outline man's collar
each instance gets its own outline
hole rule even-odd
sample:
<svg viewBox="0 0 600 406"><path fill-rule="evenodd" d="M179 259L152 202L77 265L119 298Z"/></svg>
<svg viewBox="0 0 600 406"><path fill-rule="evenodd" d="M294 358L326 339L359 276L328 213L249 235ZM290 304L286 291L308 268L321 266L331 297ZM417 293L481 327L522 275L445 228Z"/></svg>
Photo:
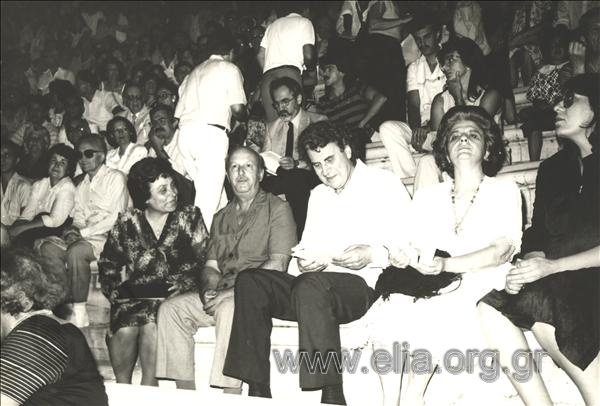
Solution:
<svg viewBox="0 0 600 406"><path fill-rule="evenodd" d="M226 59L221 55L213 54L209 57L209 59L224 60Z"/></svg>
<svg viewBox="0 0 600 406"><path fill-rule="evenodd" d="M302 114L303 116L303 110L304 109L300 108L298 113L291 121L295 129L298 129L301 119Z"/></svg>
<svg viewBox="0 0 600 406"><path fill-rule="evenodd" d="M85 173L84 181L90 182L94 179L96 179L102 176L108 169L105 163L103 163L96 174L91 179L88 173Z"/></svg>

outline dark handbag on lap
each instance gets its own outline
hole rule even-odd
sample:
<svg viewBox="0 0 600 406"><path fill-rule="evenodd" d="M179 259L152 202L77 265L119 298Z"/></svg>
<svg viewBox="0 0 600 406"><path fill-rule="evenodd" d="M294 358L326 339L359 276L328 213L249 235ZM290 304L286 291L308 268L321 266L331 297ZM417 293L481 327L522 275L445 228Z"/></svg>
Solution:
<svg viewBox="0 0 600 406"><path fill-rule="evenodd" d="M401 293L409 296L413 296L416 300L422 298L428 298L439 295L441 290L449 285L454 281L463 279L460 273L442 272L437 275L426 275L421 273L410 265L405 268L398 268L390 266L381 273L376 283L375 291L386 300L393 293ZM445 251L436 250L435 255L442 258L447 258L451 256Z"/></svg>
<svg viewBox="0 0 600 406"><path fill-rule="evenodd" d="M172 284L165 281L156 281L143 284L132 284L129 280L122 283L117 289L119 293L118 299L138 299L161 298L165 298L170 295L169 288L173 286Z"/></svg>

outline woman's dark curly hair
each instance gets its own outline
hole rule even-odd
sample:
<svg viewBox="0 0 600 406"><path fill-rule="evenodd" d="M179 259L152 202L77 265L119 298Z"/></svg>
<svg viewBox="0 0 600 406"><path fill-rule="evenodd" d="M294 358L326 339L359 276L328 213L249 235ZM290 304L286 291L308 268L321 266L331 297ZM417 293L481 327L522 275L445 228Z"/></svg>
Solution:
<svg viewBox="0 0 600 406"><path fill-rule="evenodd" d="M352 149L351 136L346 126L333 123L329 121L323 121L311 124L303 130L298 139L298 152L301 160L310 163L308 152L309 149L315 151L326 146L330 143L335 143L343 151L347 145ZM354 151L352 153L352 163L356 163Z"/></svg>
<svg viewBox="0 0 600 406"><path fill-rule="evenodd" d="M151 195L150 190L150 184L157 180L160 176L170 178L174 180L179 191L179 185L177 185L177 179L170 164L167 160L159 158L152 158L148 157L141 160L134 164L131 168L128 177L127 186L135 208L141 210L145 210L147 206L147 202Z"/></svg>
<svg viewBox="0 0 600 406"><path fill-rule="evenodd" d="M66 296L67 288L67 280L63 261L39 256L29 249L19 248L17 249L2 249L1 255L0 278L0 286L1 290L0 301L1 311L13 315L33 310L52 309L63 302ZM31 309L28 305L29 301L32 305Z"/></svg>
<svg viewBox="0 0 600 406"><path fill-rule="evenodd" d="M485 60L482 51L475 42L468 38L464 38L452 37L449 41L444 44L437 56L440 66L444 65L446 56L452 52L456 51L460 56L463 64L471 69L471 75L467 92L469 99L475 100L480 96L482 89L486 89L489 84L489 77L486 68Z"/></svg>
<svg viewBox="0 0 600 406"><path fill-rule="evenodd" d="M68 162L67 169L67 174L70 178L74 177L77 166L79 159L79 153L72 148L62 143L53 146L49 149L47 157L51 158L53 154L55 154L65 158Z"/></svg>
<svg viewBox="0 0 600 406"><path fill-rule="evenodd" d="M433 152L436 163L441 170L446 172L454 178L454 165L450 161L448 155L448 137L457 122L470 121L480 128L484 136L484 159L482 164L482 168L485 175L492 177L498 173L504 164L507 156L501 130L490 115L482 107L476 106L455 106L448 111L443 117L440 124L435 141L433 143Z"/></svg>
<svg viewBox="0 0 600 406"><path fill-rule="evenodd" d="M137 143L137 136L135 128L133 124L127 118L119 116L114 116L107 124L107 128L106 132L108 141L111 146L116 147L117 145L116 140L113 133L114 131L114 126L119 122L124 123L129 134L129 138L131 143Z"/></svg>

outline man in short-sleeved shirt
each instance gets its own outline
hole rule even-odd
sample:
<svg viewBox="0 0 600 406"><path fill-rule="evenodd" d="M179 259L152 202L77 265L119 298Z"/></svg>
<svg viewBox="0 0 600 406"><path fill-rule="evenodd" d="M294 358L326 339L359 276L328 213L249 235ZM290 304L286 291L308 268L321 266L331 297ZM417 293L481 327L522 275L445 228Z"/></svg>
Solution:
<svg viewBox="0 0 600 406"><path fill-rule="evenodd" d="M211 229L211 239L208 250L207 262L201 276L200 293L188 293L168 300L161 305L158 317L157 376L176 380L177 388L194 389L194 343L193 336L199 327L213 325L213 318L216 325L216 345L210 381L211 386L224 388L228 390L241 390L241 381L222 375L224 360L228 345L234 306L233 299L233 287L238 273L243 270L251 270L260 268L286 272L292 248L296 243L296 229L289 204L275 196L262 190L259 186L264 170L260 156L251 149L240 147L231 153L227 163L227 173L235 195L231 202L216 214Z"/></svg>
<svg viewBox="0 0 600 406"><path fill-rule="evenodd" d="M316 61L314 44L315 40L314 28L310 20L295 12L291 13L278 19L268 26L262 39L257 57L259 63L263 70L263 77L261 81L261 98L268 122L275 120L277 116L276 110L273 106L270 91L270 83L277 78L290 77L302 86L301 74L305 69L312 70Z"/></svg>
<svg viewBox="0 0 600 406"><path fill-rule="evenodd" d="M443 91L446 82L446 78L437 60L441 28L431 16L420 16L412 22L411 32L421 53L420 57L408 66L407 79L408 124L400 121L386 121L379 127L379 135L389 155L392 169L400 178L413 177L416 171L416 164L412 155L415 149L420 151L429 131L428 124L430 120L432 102L435 96Z"/></svg>
<svg viewBox="0 0 600 406"><path fill-rule="evenodd" d="M223 185L225 177L225 168L224 163L229 144L227 133L230 131L232 115L239 122L247 119L246 102L241 71L232 63L234 42L230 35L221 32L215 39L213 55L206 61L194 69L184 80L179 89L180 98L175 111L175 117L179 119L179 147L185 168L194 183L196 191L195 204L201 211L208 229L217 210L225 205L226 201Z"/></svg>

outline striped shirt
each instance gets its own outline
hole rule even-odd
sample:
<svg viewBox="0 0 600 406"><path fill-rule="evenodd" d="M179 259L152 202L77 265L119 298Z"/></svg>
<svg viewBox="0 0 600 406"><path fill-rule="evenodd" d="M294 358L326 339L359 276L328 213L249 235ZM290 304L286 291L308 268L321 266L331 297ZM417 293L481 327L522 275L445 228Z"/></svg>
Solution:
<svg viewBox="0 0 600 406"><path fill-rule="evenodd" d="M346 89L346 92L339 97L332 97L328 95L320 99L318 104L318 108L320 112L328 117L330 121L337 123L343 123L355 128L360 122L367 112L369 108L368 102L362 97L362 85L358 82Z"/></svg>
<svg viewBox="0 0 600 406"><path fill-rule="evenodd" d="M71 324L62 325L51 317L38 314L28 318L17 325L8 335L2 343L0 354L0 390L2 394L21 404L25 403L33 405L63 405L68 404L107 405L107 400L102 379L99 374L88 346L81 332Z"/></svg>

